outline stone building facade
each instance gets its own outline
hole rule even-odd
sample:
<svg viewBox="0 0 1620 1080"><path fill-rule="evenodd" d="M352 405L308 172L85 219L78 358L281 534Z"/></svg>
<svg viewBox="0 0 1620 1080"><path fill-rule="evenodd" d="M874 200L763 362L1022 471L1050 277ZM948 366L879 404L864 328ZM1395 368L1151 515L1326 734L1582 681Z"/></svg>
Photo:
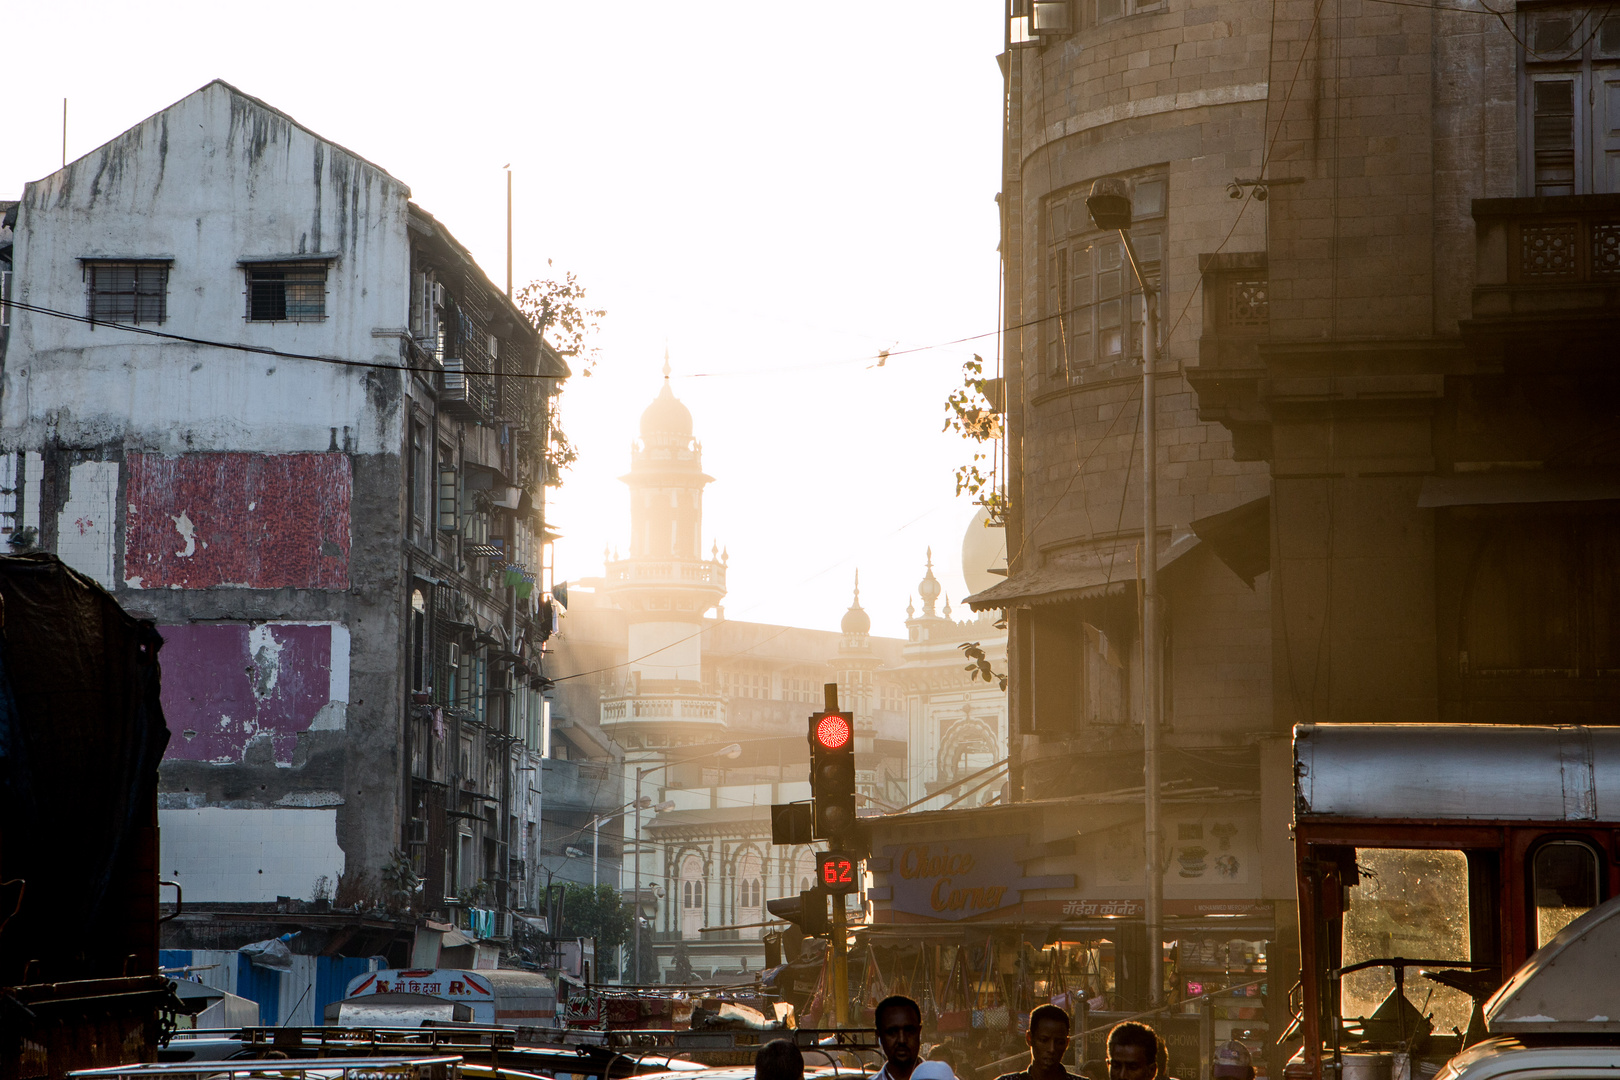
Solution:
<svg viewBox="0 0 1620 1080"><path fill-rule="evenodd" d="M407 185L265 104L216 80L26 190L16 215L12 322L0 401L4 529L13 548L52 550L163 632L164 708L172 732L159 787L163 877L181 881L188 911L325 900L447 913L474 906L506 913L529 906L526 839L536 812L528 791L544 733L539 658L553 618L537 579L544 532L545 449L550 403L568 369L442 224L411 202Z"/></svg>
<svg viewBox="0 0 1620 1080"><path fill-rule="evenodd" d="M1141 358L1142 298L1117 235L1094 228L1084 201L1094 180L1118 176L1134 183L1134 243L1160 296L1157 465L1160 532L1153 545L1161 571L1165 740L1257 769L1257 739L1278 733L1270 704L1269 580L1234 572L1198 534L1199 527L1267 495L1264 468L1237 458L1229 431L1201 417L1186 372L1197 363L1205 311L1198 299L1202 256L1217 248L1251 248L1264 233L1260 214L1241 214L1229 190L1258 171L1264 154L1270 5L1088 0L1063 6L1065 27L1033 34L1028 11L1010 8L1008 51L1002 56L1008 100L1002 192L1008 459L1008 580L967 598L974 610L1003 610L1011 629L1012 787L1016 798L1055 796L1112 785L1140 764L1141 706L1138 582L1142 534Z"/></svg>
<svg viewBox="0 0 1620 1080"><path fill-rule="evenodd" d="M1609 670L1616 475L1612 359L1620 275L1620 28L1609 5L1523 4L1502 19L1470 10L1344 5L1343 11L1279 4L1274 80L1268 103L1274 147L1264 241L1232 260L1207 257L1206 309L1222 309L1242 280L1265 285L1269 318L1251 327L1207 322L1196 386L1202 411L1232 431L1239 455L1268 467L1272 515L1267 556L1273 581L1274 707L1279 721L1610 722L1615 698Z"/></svg>
<svg viewBox="0 0 1620 1080"><path fill-rule="evenodd" d="M1001 188L1008 577L966 599L973 610L1001 612L1010 630L1009 794L1013 802L1047 803L1047 814L1069 814L1061 799L1112 799L1122 837L1141 831L1142 751L1141 563L1151 556L1159 567L1163 775L1168 791L1203 791L1196 816L1161 839L1167 858L1181 858L1221 813L1257 822L1255 873L1243 887L1245 930L1253 939L1290 937L1293 918L1285 823L1260 813L1290 782L1282 760L1288 732L1272 711L1271 581L1213 541L1264 510L1269 483L1264 466L1237 453L1231 431L1201 414L1190 375L1198 363L1207 314L1200 288L1209 253L1254 250L1266 232L1251 195L1266 158L1272 5L1194 0L1085 0L1032 4L1007 4L1006 117ZM1119 235L1095 228L1084 203L1095 180L1126 179L1134 192L1133 240L1143 272L1158 292L1157 475L1159 534L1143 545L1142 343L1144 299ZM1033 844L1025 873L1072 873L1080 891L1025 895L1070 898L1072 910L1088 910L1096 881L1115 879L1065 847ZM1185 909L1168 920L1165 940L1193 947L1220 928L1195 913L1219 910L1195 888ZM1116 952L1115 1003L1125 1008L1145 1002L1137 940Z"/></svg>
<svg viewBox="0 0 1620 1080"><path fill-rule="evenodd" d="M1272 986L1288 981L1293 945L1285 744L1292 724L1325 721L1607 722L1616 474L1611 354L1620 277L1620 28L1607 5L1522 3L1512 12L1339 0L1331 4L1013 0L1004 63L1008 101L1003 183L1010 579L969 599L1008 613L1012 629L1014 796L1053 795L1044 759L1078 763L1082 783L1096 782L1095 762L1137 763L1141 718L1131 703L1103 708L1096 688L1139 687L1135 546L1140 539L1139 371L1129 327L1140 318L1115 238L1091 229L1082 201L1093 180L1114 176L1135 182L1135 242L1162 287L1158 469L1167 785L1201 772L1258 797L1263 899L1272 907ZM1097 663L1103 640L1120 663L1113 674Z"/></svg>

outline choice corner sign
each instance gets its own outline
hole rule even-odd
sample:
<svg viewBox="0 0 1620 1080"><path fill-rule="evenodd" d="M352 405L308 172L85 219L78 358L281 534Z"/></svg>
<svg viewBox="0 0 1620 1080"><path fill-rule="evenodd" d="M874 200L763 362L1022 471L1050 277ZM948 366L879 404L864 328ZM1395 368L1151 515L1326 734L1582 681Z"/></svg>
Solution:
<svg viewBox="0 0 1620 1080"><path fill-rule="evenodd" d="M1000 836L953 843L930 842L887 846L884 851L892 859L888 879L892 889L891 909L934 919L957 920L984 917L1021 902L1023 891L1074 887L1073 875L1026 877L1016 855L1026 846L1023 836Z"/></svg>

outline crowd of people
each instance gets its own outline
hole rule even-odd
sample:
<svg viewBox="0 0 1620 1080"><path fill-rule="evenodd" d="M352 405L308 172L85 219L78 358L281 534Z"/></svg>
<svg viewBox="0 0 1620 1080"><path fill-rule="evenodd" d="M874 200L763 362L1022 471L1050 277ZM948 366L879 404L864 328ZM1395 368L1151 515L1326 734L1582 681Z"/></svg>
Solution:
<svg viewBox="0 0 1620 1080"><path fill-rule="evenodd" d="M884 999L874 1008L874 1024L885 1061L881 1070L870 1080L959 1080L947 1062L922 1057L922 1010L916 1001L897 994ZM1072 1038L1069 1013L1056 1005L1041 1005L1031 1012L1025 1038L1030 1049L1027 1068L1000 1076L997 1080L1091 1080L1070 1070L1063 1064ZM1111 1028L1106 1043L1107 1080L1174 1080L1169 1073L1165 1043L1149 1024L1128 1020ZM756 1055L755 1080L805 1080L805 1062L800 1048L792 1041L780 1039L767 1043ZM1211 1064L1211 1075L1218 1080L1254 1080L1255 1074L1248 1048L1235 1040L1216 1047Z"/></svg>

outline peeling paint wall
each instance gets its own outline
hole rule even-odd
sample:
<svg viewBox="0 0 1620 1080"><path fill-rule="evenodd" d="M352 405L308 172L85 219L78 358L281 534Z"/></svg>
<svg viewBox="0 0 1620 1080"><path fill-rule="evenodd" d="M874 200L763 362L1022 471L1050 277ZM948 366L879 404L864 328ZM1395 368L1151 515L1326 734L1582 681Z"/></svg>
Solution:
<svg viewBox="0 0 1620 1080"><path fill-rule="evenodd" d="M94 579L105 588L114 589L117 583L115 552L119 467L117 462L99 461L82 461L71 465L68 497L64 502L57 521L57 553L65 563Z"/></svg>
<svg viewBox="0 0 1620 1080"><path fill-rule="evenodd" d="M201 874L209 885L186 899L247 902L308 893L319 873L367 889L401 840L402 610L405 372L397 370L408 333L411 247L407 187L384 171L221 82L213 82L26 189L16 232L16 299L81 318L88 312L84 259L159 259L168 266L163 331L207 341L374 364L349 366L146 336L103 322L92 326L35 312L14 321L0 378L0 506L6 525L34 527L36 543L112 589L126 609L164 628L163 688L173 739L159 774L165 873ZM324 319L306 322L246 319L246 262L315 255L328 264ZM231 871L230 855L275 842L281 830L310 866Z"/></svg>
<svg viewBox="0 0 1620 1080"><path fill-rule="evenodd" d="M339 624L246 623L195 623L159 628L164 640L162 701L171 734L166 760L293 764L298 733L314 730L343 731L349 692L349 633Z"/></svg>
<svg viewBox="0 0 1620 1080"><path fill-rule="evenodd" d="M288 587L342 589L349 585L350 509L352 482L349 459L344 453L271 455L216 453L173 457L134 453L128 456L127 514L124 573L130 588Z"/></svg>

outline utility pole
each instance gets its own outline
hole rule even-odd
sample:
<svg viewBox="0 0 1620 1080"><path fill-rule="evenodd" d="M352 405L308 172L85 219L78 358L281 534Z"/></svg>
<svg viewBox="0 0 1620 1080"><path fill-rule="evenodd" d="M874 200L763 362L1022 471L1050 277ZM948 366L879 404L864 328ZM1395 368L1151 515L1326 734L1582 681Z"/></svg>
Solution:
<svg viewBox="0 0 1620 1080"><path fill-rule="evenodd" d="M512 174L510 165L505 166L507 183L506 202L506 293L509 302L513 297L513 267L512 198Z"/></svg>
<svg viewBox="0 0 1620 1080"><path fill-rule="evenodd" d="M832 990L834 997L835 1023L838 1028L848 1027L850 1021L849 1008L847 941L847 916L845 898L841 893L831 896L832 906L832 916L830 928L830 957ZM829 713L839 713L837 682L824 684L824 710ZM833 843L840 844L836 838Z"/></svg>
<svg viewBox="0 0 1620 1080"><path fill-rule="evenodd" d="M1157 576L1156 366L1158 341L1158 288L1144 273L1130 236L1133 210L1131 185L1124 179L1106 178L1094 182L1085 204L1097 228L1119 233L1136 280L1143 294L1143 400L1142 407L1144 499L1141 562L1143 585L1142 633L1144 725L1144 828L1145 920L1150 1005L1155 1008L1164 1004L1163 923L1163 868L1160 856L1160 777L1159 745L1161 705L1159 607Z"/></svg>
<svg viewBox="0 0 1620 1080"><path fill-rule="evenodd" d="M1146 797L1144 831L1146 874L1145 928L1148 939L1148 975L1152 1008L1164 1004L1163 923L1163 876L1160 855L1160 789L1159 724L1161 707L1159 607L1157 577L1156 361L1158 326L1158 295L1137 272L1144 292L1143 382L1144 492L1143 599L1144 741L1144 776ZM1127 233L1123 233L1134 269L1139 266Z"/></svg>

